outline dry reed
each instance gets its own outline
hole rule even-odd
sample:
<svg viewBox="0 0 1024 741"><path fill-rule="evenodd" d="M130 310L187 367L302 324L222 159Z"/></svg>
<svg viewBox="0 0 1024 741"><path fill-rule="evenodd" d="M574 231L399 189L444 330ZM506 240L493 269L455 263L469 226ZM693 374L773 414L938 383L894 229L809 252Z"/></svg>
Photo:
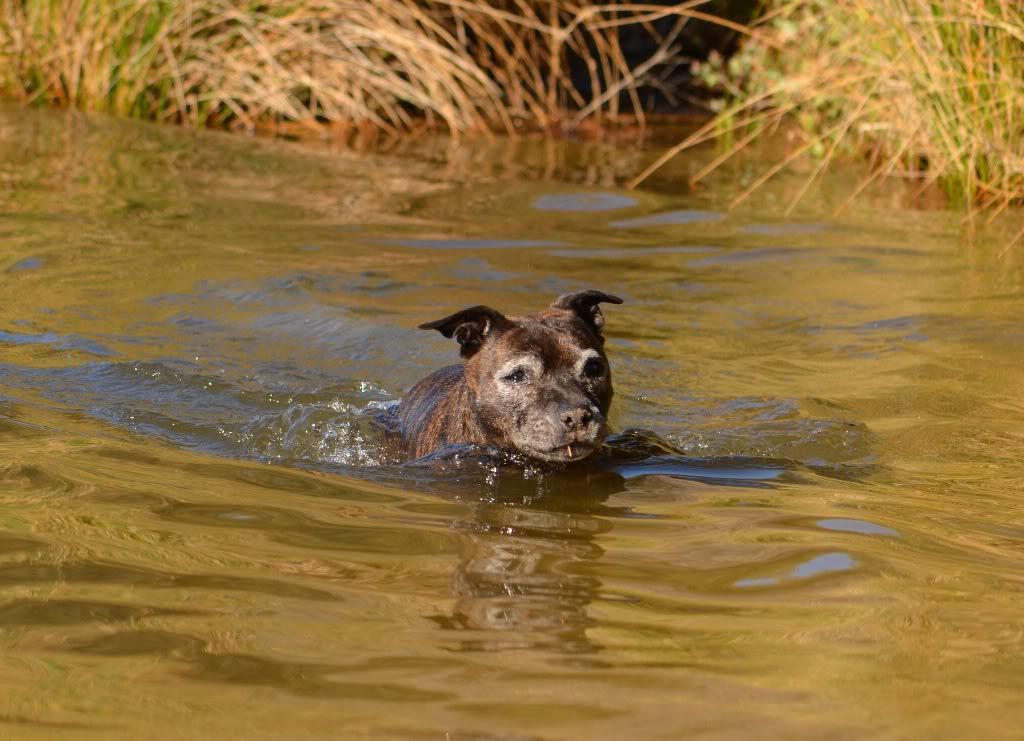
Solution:
<svg viewBox="0 0 1024 741"><path fill-rule="evenodd" d="M266 120L367 122L387 130L399 130L424 120L441 121L455 132L477 127L513 130L522 124L546 127L566 120L565 111L573 110L571 124L619 112L620 105L642 118L638 88L658 82L656 75L679 63L681 30L691 18L710 19L698 9L707 0L693 0L670 6L579 0L287 0L260 3L241 0L0 0L0 91L26 100L197 125L235 124L251 128ZM651 35L653 54L632 65L621 47L619 29L632 24ZM570 55L585 65L586 85L568 69Z"/></svg>

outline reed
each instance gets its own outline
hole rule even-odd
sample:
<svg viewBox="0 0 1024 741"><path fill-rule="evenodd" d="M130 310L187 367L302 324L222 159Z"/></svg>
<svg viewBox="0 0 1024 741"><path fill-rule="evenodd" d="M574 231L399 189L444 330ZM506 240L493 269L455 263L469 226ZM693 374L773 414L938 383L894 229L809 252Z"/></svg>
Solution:
<svg viewBox="0 0 1024 741"><path fill-rule="evenodd" d="M455 132L478 127L512 130L524 125L544 127L618 114L621 107L643 118L637 91L680 63L682 27L695 18L715 20L699 9L707 0L693 0L666 7L609 0L603 4L581 0L305 0L262 2L242 0L4 0L0 5L0 92L26 100L197 125L239 125L251 128L266 120L355 122L395 131L438 120ZM620 43L619 29L630 24L652 37L654 52L648 60L629 63ZM585 64L587 86L572 77L567 60L571 55Z"/></svg>
<svg viewBox="0 0 1024 741"><path fill-rule="evenodd" d="M838 156L862 157L869 163L868 174L850 197L856 196L879 177L896 175L918 181L922 190L938 183L953 202L973 211L987 206L995 213L1024 199L1024 5L1017 0L780 0L771 5L740 54L729 60L716 59L698 68L698 75L723 92L723 104L715 118L632 181L636 185L670 157L710 138L724 143L724 152L696 178L702 178L764 134L785 122L795 122L801 137L787 155L733 200L737 204L773 175L802 158L817 159L809 183ZM797 193L791 207L805 194L806 186Z"/></svg>

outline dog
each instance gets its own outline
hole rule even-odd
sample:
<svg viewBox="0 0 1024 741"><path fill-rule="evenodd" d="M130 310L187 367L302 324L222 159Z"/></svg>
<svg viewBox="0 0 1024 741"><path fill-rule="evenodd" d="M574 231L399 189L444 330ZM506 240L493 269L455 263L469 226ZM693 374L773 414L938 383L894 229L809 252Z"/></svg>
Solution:
<svg viewBox="0 0 1024 741"><path fill-rule="evenodd" d="M397 408L401 449L408 456L419 458L447 445L466 444L496 448L552 465L582 460L600 448L608 433L607 416L613 394L611 371L604 349L602 303L621 304L622 299L594 289L562 295L544 311L524 316L506 316L488 306L475 306L419 326L423 330L436 330L459 343L463 363L445 367L417 383Z"/></svg>

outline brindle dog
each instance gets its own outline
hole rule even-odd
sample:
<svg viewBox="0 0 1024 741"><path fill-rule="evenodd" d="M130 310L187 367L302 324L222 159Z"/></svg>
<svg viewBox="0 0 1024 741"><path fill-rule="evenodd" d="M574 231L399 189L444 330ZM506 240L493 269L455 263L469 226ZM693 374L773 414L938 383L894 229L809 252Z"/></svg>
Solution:
<svg viewBox="0 0 1024 741"><path fill-rule="evenodd" d="M620 304L622 299L594 290L560 296L547 310L526 316L506 316L487 306L470 307L445 318L420 325L420 329L434 329L459 342L464 362L441 369L417 383L397 409L404 453L418 458L446 444L471 444L495 447L549 463L561 463L585 458L599 448L608 433L606 418L613 394L610 368L603 347L601 302Z"/></svg>

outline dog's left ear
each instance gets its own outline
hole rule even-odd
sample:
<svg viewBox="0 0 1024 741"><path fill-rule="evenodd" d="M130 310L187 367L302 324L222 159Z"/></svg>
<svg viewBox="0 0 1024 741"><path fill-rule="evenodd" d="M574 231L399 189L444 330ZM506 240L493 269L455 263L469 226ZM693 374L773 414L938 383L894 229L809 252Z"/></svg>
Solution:
<svg viewBox="0 0 1024 741"><path fill-rule="evenodd" d="M487 337L505 328L508 323L506 317L499 312L487 306L476 306L462 310L444 318L419 325L419 329L434 329L440 332L447 338L455 338L460 345L460 354L464 357L470 357L480 348Z"/></svg>
<svg viewBox="0 0 1024 741"><path fill-rule="evenodd" d="M575 293L562 295L552 304L552 308L567 310L574 312L577 316L594 329L597 335L601 337L604 324L604 318L599 306L600 303L623 304L623 299L597 290L592 289Z"/></svg>

